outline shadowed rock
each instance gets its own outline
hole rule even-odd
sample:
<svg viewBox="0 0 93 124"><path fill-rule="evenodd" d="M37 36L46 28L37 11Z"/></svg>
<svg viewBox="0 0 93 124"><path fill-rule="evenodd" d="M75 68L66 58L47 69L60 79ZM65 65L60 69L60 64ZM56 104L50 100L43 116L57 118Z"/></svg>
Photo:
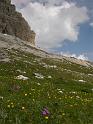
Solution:
<svg viewBox="0 0 93 124"><path fill-rule="evenodd" d="M0 0L0 33L12 35L18 37L23 40L27 41L33 44L34 46L35 44L35 35L34 31L31 30L28 24L22 16L21 13L17 12L15 6L16 5L11 5L11 0Z"/></svg>

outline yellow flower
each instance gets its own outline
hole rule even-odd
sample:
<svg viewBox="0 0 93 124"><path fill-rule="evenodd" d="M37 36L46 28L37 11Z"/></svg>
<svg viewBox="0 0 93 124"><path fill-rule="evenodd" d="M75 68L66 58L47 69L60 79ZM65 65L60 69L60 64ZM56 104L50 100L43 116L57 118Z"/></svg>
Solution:
<svg viewBox="0 0 93 124"><path fill-rule="evenodd" d="M22 110L26 109L24 108L26 107L22 107Z"/></svg>
<svg viewBox="0 0 93 124"><path fill-rule="evenodd" d="M27 94L24 95L27 96Z"/></svg>
<svg viewBox="0 0 93 124"><path fill-rule="evenodd" d="M11 105L13 105L13 102L11 102Z"/></svg>
<svg viewBox="0 0 93 124"><path fill-rule="evenodd" d="M10 106L13 108L14 108L14 105Z"/></svg>
<svg viewBox="0 0 93 124"><path fill-rule="evenodd" d="M65 96L65 99L67 99L67 96Z"/></svg>
<svg viewBox="0 0 93 124"><path fill-rule="evenodd" d="M45 119L48 119L48 116L45 116Z"/></svg>
<svg viewBox="0 0 93 124"><path fill-rule="evenodd" d="M66 113L62 113L63 117L65 114Z"/></svg>
<svg viewBox="0 0 93 124"><path fill-rule="evenodd" d="M10 108L10 105L7 105L8 108Z"/></svg>

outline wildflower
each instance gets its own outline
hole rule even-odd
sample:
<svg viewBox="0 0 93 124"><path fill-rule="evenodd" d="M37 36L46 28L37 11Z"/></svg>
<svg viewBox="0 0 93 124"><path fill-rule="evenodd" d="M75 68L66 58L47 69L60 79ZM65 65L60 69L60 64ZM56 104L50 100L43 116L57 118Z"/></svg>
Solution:
<svg viewBox="0 0 93 124"><path fill-rule="evenodd" d="M64 92L60 90L59 93L63 93Z"/></svg>
<svg viewBox="0 0 93 124"><path fill-rule="evenodd" d="M49 100L51 98L49 95Z"/></svg>
<svg viewBox="0 0 93 124"><path fill-rule="evenodd" d="M48 119L50 117L46 116L45 115L45 119Z"/></svg>
<svg viewBox="0 0 93 124"><path fill-rule="evenodd" d="M27 96L27 94L24 95Z"/></svg>
<svg viewBox="0 0 93 124"><path fill-rule="evenodd" d="M24 108L26 107L22 107L22 110L26 109Z"/></svg>
<svg viewBox="0 0 93 124"><path fill-rule="evenodd" d="M1 98L3 101L3 96L0 96L0 100Z"/></svg>
<svg viewBox="0 0 93 124"><path fill-rule="evenodd" d="M69 97L72 99L74 97Z"/></svg>
<svg viewBox="0 0 93 124"><path fill-rule="evenodd" d="M35 89L30 89L33 91L35 91Z"/></svg>
<svg viewBox="0 0 93 124"><path fill-rule="evenodd" d="M62 113L63 117L65 114L66 113Z"/></svg>
<svg viewBox="0 0 93 124"><path fill-rule="evenodd" d="M75 97L79 99L81 97L77 96Z"/></svg>
<svg viewBox="0 0 93 124"><path fill-rule="evenodd" d="M10 108L10 105L7 105L8 108Z"/></svg>
<svg viewBox="0 0 93 124"><path fill-rule="evenodd" d="M50 113L47 108L44 108L42 112L42 114L45 118L49 118L47 117L51 114Z"/></svg>
<svg viewBox="0 0 93 124"><path fill-rule="evenodd" d="M51 77L53 76L48 76L49 79L53 78Z"/></svg>
<svg viewBox="0 0 93 124"><path fill-rule="evenodd" d="M14 105L10 106L13 108L14 108Z"/></svg>
<svg viewBox="0 0 93 124"><path fill-rule="evenodd" d="M93 87L91 90L93 91Z"/></svg>
<svg viewBox="0 0 93 124"><path fill-rule="evenodd" d="M38 83L36 84L39 86L42 84Z"/></svg>

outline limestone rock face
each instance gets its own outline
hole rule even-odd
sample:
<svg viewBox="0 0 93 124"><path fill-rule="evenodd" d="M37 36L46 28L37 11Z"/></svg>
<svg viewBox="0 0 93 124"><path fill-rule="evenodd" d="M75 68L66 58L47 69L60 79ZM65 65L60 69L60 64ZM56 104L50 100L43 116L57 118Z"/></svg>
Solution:
<svg viewBox="0 0 93 124"><path fill-rule="evenodd" d="M15 6L16 5L11 5L11 0L0 0L0 33L12 35L18 37L23 40L27 41L33 44L34 46L35 44L35 35L34 31L31 30L28 24L22 16L21 13L17 12Z"/></svg>

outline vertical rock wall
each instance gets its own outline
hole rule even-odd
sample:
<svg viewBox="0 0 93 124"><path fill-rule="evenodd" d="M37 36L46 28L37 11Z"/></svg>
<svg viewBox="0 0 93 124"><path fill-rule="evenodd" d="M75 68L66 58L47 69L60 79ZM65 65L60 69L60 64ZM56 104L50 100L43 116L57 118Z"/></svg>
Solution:
<svg viewBox="0 0 93 124"><path fill-rule="evenodd" d="M2 33L12 35L18 37L23 40L27 41L33 44L34 46L35 44L35 32L31 30L31 29L26 21L22 16L21 13L17 12L15 6L16 5L11 5L11 0L0 0L0 33Z"/></svg>

